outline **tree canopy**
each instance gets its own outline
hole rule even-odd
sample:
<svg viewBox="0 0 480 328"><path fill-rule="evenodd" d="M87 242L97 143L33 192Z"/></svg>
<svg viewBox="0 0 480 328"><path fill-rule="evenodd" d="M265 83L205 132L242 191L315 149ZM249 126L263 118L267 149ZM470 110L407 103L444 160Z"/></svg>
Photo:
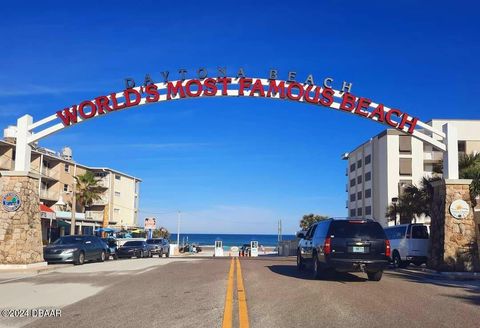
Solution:
<svg viewBox="0 0 480 328"><path fill-rule="evenodd" d="M76 187L76 195L77 203L81 205L84 210L92 205L96 201L101 199L102 195L108 188L99 185L99 182L91 171L87 171L85 174L76 176L75 178L77 186Z"/></svg>
<svg viewBox="0 0 480 328"><path fill-rule="evenodd" d="M312 224L320 221L325 220L329 218L329 216L319 215L311 213L312 214L309 214L303 215L302 220L301 218L299 226L303 229L301 230L305 230L309 228Z"/></svg>

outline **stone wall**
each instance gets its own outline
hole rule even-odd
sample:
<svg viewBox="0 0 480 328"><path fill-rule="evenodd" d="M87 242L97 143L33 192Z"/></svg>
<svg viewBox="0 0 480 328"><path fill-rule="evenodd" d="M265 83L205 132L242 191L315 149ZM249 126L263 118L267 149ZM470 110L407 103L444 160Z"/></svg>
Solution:
<svg viewBox="0 0 480 328"><path fill-rule="evenodd" d="M14 192L18 194L21 200L21 205L16 212L8 212L2 206L0 210L0 264L29 264L43 262L43 249L41 237L41 221L39 204L38 185L38 179L34 176L28 173L6 172L1 172L0 183L0 197L9 192Z"/></svg>
<svg viewBox="0 0 480 328"><path fill-rule="evenodd" d="M430 251L428 266L433 269L441 271L480 271L480 264L478 244L478 229L472 207L466 219L457 219L452 216L449 209L451 203L457 199L461 199L471 204L469 192L470 180L447 180L445 181L439 181L434 183L434 194L432 208Z"/></svg>

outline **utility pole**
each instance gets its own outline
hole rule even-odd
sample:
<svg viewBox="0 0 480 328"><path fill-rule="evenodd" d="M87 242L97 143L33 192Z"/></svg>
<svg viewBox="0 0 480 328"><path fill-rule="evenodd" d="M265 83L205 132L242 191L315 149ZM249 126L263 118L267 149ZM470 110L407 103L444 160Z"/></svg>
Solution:
<svg viewBox="0 0 480 328"><path fill-rule="evenodd" d="M279 244L282 240L282 222L280 218L278 221L278 242Z"/></svg>
<svg viewBox="0 0 480 328"><path fill-rule="evenodd" d="M177 214L177 247L179 247L180 243L179 245L180 237L180 213L181 213L178 209Z"/></svg>
<svg viewBox="0 0 480 328"><path fill-rule="evenodd" d="M70 235L75 235L76 216L76 181L75 179L73 183L72 198L71 219Z"/></svg>
<svg viewBox="0 0 480 328"><path fill-rule="evenodd" d="M72 197L71 216L71 220L70 235L75 235L76 217L76 164L74 165L73 180Z"/></svg>

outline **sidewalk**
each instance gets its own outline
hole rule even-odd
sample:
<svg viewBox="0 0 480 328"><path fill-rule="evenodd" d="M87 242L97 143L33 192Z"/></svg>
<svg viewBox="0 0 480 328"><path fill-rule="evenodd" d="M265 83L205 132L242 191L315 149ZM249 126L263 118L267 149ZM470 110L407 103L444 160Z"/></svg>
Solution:
<svg viewBox="0 0 480 328"><path fill-rule="evenodd" d="M473 280L480 280L480 272L441 272L423 267L418 267L410 266L403 269L391 269L398 272L407 273L414 273L421 274L429 278L434 279L439 279L460 280L464 281Z"/></svg>
<svg viewBox="0 0 480 328"><path fill-rule="evenodd" d="M26 278L35 276L39 274L50 272L58 269L73 266L73 264L54 264L43 267L27 269L22 269L0 270L0 284L12 281Z"/></svg>

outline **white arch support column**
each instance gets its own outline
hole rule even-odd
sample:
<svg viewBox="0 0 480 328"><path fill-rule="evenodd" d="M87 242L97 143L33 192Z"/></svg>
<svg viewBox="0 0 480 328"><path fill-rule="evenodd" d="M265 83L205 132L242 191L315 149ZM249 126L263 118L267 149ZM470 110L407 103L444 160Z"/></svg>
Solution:
<svg viewBox="0 0 480 328"><path fill-rule="evenodd" d="M459 170L458 147L458 139L457 130L455 126L451 123L447 123L442 126L442 129L445 134L445 143L447 148L443 156L443 175L444 179L459 179Z"/></svg>
<svg viewBox="0 0 480 328"><path fill-rule="evenodd" d="M32 116L28 115L24 115L17 120L16 142L15 153L15 171L22 172L29 172L31 163L31 147L29 143L29 139L32 134L29 127L33 124L33 120Z"/></svg>

